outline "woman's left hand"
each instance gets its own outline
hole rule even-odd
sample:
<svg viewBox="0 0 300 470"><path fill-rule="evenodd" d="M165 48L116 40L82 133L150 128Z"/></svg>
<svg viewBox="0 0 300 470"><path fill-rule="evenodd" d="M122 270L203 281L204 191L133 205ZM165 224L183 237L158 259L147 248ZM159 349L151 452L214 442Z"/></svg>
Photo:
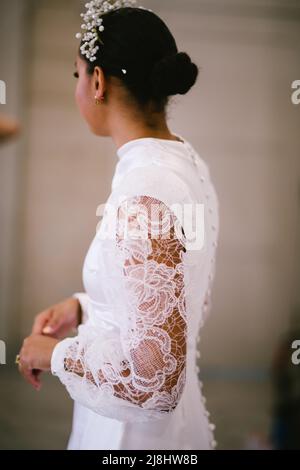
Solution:
<svg viewBox="0 0 300 470"><path fill-rule="evenodd" d="M51 368L51 359L54 348L59 341L58 339L43 335L33 334L24 340L22 347L20 351L19 370L27 382L29 383L39 390L41 385L39 377L41 371L49 371Z"/></svg>

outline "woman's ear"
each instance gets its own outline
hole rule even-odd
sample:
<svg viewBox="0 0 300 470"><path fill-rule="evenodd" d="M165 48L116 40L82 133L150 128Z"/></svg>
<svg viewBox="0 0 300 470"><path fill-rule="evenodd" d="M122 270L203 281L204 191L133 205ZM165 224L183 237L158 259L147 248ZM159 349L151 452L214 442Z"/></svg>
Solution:
<svg viewBox="0 0 300 470"><path fill-rule="evenodd" d="M93 79L95 89L93 90L96 92L100 92L103 96L105 89L104 91L105 84L105 80L104 75L102 69L98 66L97 66L94 68Z"/></svg>

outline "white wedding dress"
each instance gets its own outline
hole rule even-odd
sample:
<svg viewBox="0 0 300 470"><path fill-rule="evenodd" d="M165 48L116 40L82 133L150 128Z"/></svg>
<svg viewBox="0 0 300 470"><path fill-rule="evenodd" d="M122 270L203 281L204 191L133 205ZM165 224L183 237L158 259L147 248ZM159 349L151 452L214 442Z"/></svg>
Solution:
<svg viewBox="0 0 300 470"><path fill-rule="evenodd" d="M74 402L73 426L67 449L122 450L185 450L215 449L216 445L214 437L214 425L210 423L198 375L199 369L197 364L199 332L209 312L211 291L215 270L215 262L219 228L218 200L207 165L190 144L178 134L174 134L182 141L148 138L130 140L117 150L118 162L116 166L110 195L105 205L103 216L86 256L83 268L84 292L73 294L79 299L83 313L83 320L75 337L64 339L55 346L51 361L51 370L66 387Z"/></svg>

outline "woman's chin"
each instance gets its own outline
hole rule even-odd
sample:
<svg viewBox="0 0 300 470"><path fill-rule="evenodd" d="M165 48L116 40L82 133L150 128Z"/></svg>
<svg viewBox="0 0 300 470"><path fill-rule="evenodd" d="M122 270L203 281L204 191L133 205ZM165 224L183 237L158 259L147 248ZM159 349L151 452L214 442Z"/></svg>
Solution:
<svg viewBox="0 0 300 470"><path fill-rule="evenodd" d="M98 137L105 137L106 135L103 131L103 130L98 129L100 128L95 128L94 126L90 125L89 127L92 134L93 134Z"/></svg>

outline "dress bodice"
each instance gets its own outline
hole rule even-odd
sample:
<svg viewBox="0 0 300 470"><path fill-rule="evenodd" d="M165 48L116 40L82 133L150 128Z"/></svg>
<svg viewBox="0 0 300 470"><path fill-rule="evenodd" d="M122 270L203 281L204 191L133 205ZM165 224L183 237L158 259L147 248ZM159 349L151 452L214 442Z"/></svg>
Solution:
<svg viewBox="0 0 300 470"><path fill-rule="evenodd" d="M196 249L192 246L185 255L186 279L191 279L187 288L188 309L192 312L189 317L191 334L188 338L189 345L193 346L209 310L212 283L214 278L215 262L219 226L218 201L214 186L211 181L209 168L189 142L182 137L177 135L183 142L151 138L136 139L125 144L117 150L118 160L112 181L111 192L104 207L112 207L119 201L131 194L148 194L165 202L170 206L187 204L191 206L194 218L196 211L196 204L203 205L204 214L203 237L203 245L201 249ZM105 219L104 215L86 255L83 267L83 284L91 302L88 317L95 322L117 324L111 309L111 301L108 295L113 278L113 254L110 250L109 242L102 237L102 229Z"/></svg>

